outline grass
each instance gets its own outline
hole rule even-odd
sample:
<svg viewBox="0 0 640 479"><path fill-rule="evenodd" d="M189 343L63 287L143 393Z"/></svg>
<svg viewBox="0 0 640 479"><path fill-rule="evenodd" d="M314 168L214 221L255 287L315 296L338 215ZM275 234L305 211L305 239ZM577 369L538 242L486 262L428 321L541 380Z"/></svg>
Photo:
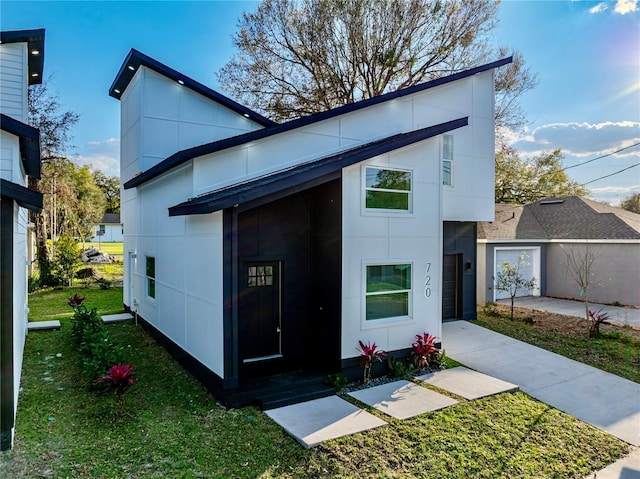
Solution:
<svg viewBox="0 0 640 479"><path fill-rule="evenodd" d="M229 478L381 477L390 478L408 477L473 478L516 477L582 478L628 452L627 444L521 393L508 393L460 404L407 420L395 420L368 408L390 424L374 430L330 441L310 451L302 448L263 413L253 408L226 410L141 329L130 322L107 325L115 340L126 347L128 359L140 373L140 381L127 392L125 413L119 413L113 394L90 391L88 379L81 376L76 350L70 334L70 310L65 301L75 290L40 292L31 296L32 319L61 319L61 331L31 332L27 338L14 450L0 453L0 471L11 471L11 477L88 477L111 478L139 477L168 478L214 477ZM99 313L114 312L121 310L121 289L80 291L89 306L99 306Z"/></svg>
<svg viewBox="0 0 640 479"><path fill-rule="evenodd" d="M485 311L479 311L478 318L476 324L536 346L540 347L572 359L640 383L640 339L626 333L622 330L604 332L597 338L588 338L588 334L578 334L546 329L536 328L517 317L512 321L508 315L489 314Z"/></svg>
<svg viewBox="0 0 640 479"><path fill-rule="evenodd" d="M111 255L123 255L123 242L85 242L85 248L89 248L93 246L101 251Z"/></svg>

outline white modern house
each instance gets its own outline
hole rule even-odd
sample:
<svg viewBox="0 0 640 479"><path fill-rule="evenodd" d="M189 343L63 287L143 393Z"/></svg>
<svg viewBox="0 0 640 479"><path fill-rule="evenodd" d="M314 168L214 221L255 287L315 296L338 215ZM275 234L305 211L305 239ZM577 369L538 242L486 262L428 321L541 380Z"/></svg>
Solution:
<svg viewBox="0 0 640 479"><path fill-rule="evenodd" d="M278 125L136 50L130 50L108 93L121 102L121 211L124 228L124 303L165 345L219 397L232 404L254 399L251 392L273 376L359 372L358 341L372 341L392 355L406 355L416 334L426 332L440 336L443 319L475 318L476 223L494 219L494 69L511 62L509 58L395 92Z"/></svg>
<svg viewBox="0 0 640 479"><path fill-rule="evenodd" d="M27 301L28 233L28 211L41 211L43 203L42 195L28 188L28 178L40 178L40 144L39 131L27 125L27 94L29 85L41 83L44 58L44 29L23 31L0 31L0 285L0 446L0 450L10 449L12 445L27 324L28 306Z"/></svg>

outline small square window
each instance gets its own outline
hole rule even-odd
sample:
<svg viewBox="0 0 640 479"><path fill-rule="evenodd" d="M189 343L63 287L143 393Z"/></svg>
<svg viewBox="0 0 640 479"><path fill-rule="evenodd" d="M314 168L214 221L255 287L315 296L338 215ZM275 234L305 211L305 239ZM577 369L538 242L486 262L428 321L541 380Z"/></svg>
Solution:
<svg viewBox="0 0 640 479"><path fill-rule="evenodd" d="M249 266L247 271L248 273L248 287L254 287L269 286L273 285L273 266Z"/></svg>

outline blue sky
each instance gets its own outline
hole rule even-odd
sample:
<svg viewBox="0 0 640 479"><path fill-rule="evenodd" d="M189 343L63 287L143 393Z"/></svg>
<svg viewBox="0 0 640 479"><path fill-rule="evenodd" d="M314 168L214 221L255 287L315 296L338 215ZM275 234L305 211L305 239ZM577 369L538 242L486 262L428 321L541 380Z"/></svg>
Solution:
<svg viewBox="0 0 640 479"><path fill-rule="evenodd" d="M552 0L504 0L500 6L500 22L494 34L496 44L520 51L530 69L538 74L539 85L523 97L523 106L529 120L526 131L511 140L524 157L559 148L563 149L568 174L581 184L609 175L614 175L588 184L592 197L616 204L623 198L640 191L640 166L630 167L640 163L640 145L586 164L582 163L640 142L640 7L637 0L622 0L601 2ZM118 173L119 141L119 102L108 96L108 89L130 48L134 48L216 90L215 72L233 56L231 38L242 11L255 9L257 3L245 1L145 1L141 2L21 1L1 0L0 5L0 29L7 30L46 28L45 77L53 74L51 85L65 108L80 114L80 120L73 132L75 147L67 153L80 164L89 164L113 175Z"/></svg>

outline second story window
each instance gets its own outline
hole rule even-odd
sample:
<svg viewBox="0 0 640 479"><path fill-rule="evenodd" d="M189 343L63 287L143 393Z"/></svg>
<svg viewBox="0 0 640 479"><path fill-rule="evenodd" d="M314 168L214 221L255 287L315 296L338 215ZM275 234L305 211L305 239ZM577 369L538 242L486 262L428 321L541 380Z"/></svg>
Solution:
<svg viewBox="0 0 640 479"><path fill-rule="evenodd" d="M442 184L448 186L452 186L453 184L452 178L453 166L453 135L443 135L442 140L442 167L443 177Z"/></svg>

